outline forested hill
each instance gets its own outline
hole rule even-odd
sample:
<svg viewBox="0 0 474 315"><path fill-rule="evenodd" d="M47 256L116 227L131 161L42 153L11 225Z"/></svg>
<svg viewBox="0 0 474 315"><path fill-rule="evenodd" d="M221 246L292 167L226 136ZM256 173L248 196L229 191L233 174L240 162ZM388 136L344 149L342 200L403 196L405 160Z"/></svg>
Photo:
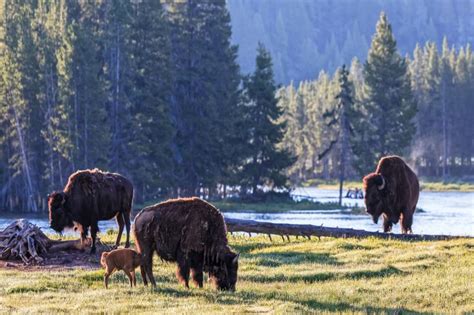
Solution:
<svg viewBox="0 0 474 315"><path fill-rule="evenodd" d="M412 53L417 42L435 41L440 46L445 35L453 45L465 45L474 42L474 0L336 0L228 0L228 7L232 18L233 40L239 47L239 61L243 73L248 73L254 69L257 42L262 41L272 54L277 82L285 84L292 80L297 81L315 78L321 69L331 72L344 63L349 64L354 56L365 61L375 26L381 10L386 12L392 24L401 54Z"/></svg>

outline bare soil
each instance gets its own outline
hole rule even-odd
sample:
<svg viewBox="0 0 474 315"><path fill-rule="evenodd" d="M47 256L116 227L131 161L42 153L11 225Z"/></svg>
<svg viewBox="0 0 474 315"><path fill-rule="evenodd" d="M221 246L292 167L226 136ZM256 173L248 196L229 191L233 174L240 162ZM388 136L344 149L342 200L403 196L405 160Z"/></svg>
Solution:
<svg viewBox="0 0 474 315"><path fill-rule="evenodd" d="M11 269L25 271L34 271L57 270L90 269L89 270L101 268L100 259L102 252L112 250L110 246L100 243L97 246L97 251L94 255L90 253L90 248L86 248L85 250L77 250L73 249L69 250L50 253L42 256L43 260L39 263L26 265L20 260L0 260L0 268L5 269Z"/></svg>

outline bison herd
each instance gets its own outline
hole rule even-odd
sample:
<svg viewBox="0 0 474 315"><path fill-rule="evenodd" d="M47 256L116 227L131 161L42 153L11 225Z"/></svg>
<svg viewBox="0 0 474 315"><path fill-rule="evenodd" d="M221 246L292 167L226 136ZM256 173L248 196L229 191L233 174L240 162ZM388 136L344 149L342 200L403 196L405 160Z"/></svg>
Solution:
<svg viewBox="0 0 474 315"><path fill-rule="evenodd" d="M125 249L118 249L102 254L101 263L106 270L104 281L106 287L110 275L116 270L123 270L130 279L130 285L136 284L135 271L139 266L144 284L156 285L152 270L153 255L155 251L162 260L177 263L177 279L189 288L189 277L199 287L203 287L203 273L207 272L209 280L217 289L234 291L236 286L239 254L235 253L228 245L226 226L222 215L219 210L207 202L196 197L169 200L143 209L136 215L133 230L137 252L128 248L130 234L133 187L132 183L120 174L103 172L96 169L78 171L70 176L67 184L62 192L53 192L48 198L49 216L51 228L60 233L68 227L81 232L81 240L85 240L90 228L92 240L91 253L96 252L96 237L98 230L98 221L116 218L119 228L115 246L119 246L124 227L126 231ZM382 214L384 221L384 232L390 232L393 224L401 220L402 233L410 233L419 193L419 183L416 175L400 157L390 156L381 159L375 172L363 177L363 183L366 209L376 223Z"/></svg>

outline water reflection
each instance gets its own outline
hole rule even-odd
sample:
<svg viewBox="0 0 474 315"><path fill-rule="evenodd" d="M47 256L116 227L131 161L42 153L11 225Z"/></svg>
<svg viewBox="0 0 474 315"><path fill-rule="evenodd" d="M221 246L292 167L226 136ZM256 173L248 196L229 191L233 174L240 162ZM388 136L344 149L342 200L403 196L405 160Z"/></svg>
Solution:
<svg viewBox="0 0 474 315"><path fill-rule="evenodd" d="M465 235L474 236L474 193L450 192L421 192L418 207L423 209L424 213L415 213L413 227L414 234L432 234ZM319 210L317 211L291 211L283 213L249 213L227 212L224 216L234 218L281 223L303 224L324 225L322 226L362 229L370 231L382 231L381 221L377 226L368 215L354 215L337 210ZM297 188L294 193L300 195L306 195L317 198L322 202L336 202L338 198L338 191L313 188ZM49 226L47 214L39 216L26 216L30 221L39 226L47 233L55 233ZM0 229L4 228L14 219L25 217L23 214L0 217ZM109 228L117 229L117 225L114 220L99 222L99 228L101 232L106 232ZM351 206L355 205L363 206L363 200L346 199L342 202ZM399 233L400 227L398 223L394 228L394 232Z"/></svg>

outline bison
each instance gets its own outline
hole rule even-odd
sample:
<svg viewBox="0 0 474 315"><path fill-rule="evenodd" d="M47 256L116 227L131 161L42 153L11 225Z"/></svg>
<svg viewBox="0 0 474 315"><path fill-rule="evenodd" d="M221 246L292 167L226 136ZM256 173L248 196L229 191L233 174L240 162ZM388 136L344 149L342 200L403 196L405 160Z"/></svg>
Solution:
<svg viewBox="0 0 474 315"><path fill-rule="evenodd" d="M412 229L413 215L415 211L419 196L419 184L417 176L405 162L399 156L388 156L382 158L379 162L375 173L369 174L363 178L363 182L366 211L372 216L374 223L378 223L378 219L383 213L384 223L384 232L390 232L393 224L396 224L401 218L401 229L403 234L412 233Z"/></svg>
<svg viewBox="0 0 474 315"><path fill-rule="evenodd" d="M237 279L238 263L239 254L234 253L229 247L226 232L226 226L222 215L219 210L210 204L196 197L195 197L170 200L145 208L136 215L134 226L135 245L142 256L141 274L145 285L147 285L147 276L153 286L157 286L152 271L152 259L154 251L165 261L177 262L177 270L176 274L179 281L189 288L189 272L194 283L201 288L203 284L203 271L209 273L209 279L218 289L234 291Z"/></svg>
<svg viewBox="0 0 474 315"><path fill-rule="evenodd" d="M102 252L100 263L105 268L104 283L106 288L108 288L108 280L111 275L117 270L123 270L129 279L130 283L130 287L136 286L136 280L135 269L141 265L141 255L135 251L131 249L127 248L116 249L109 252Z"/></svg>
<svg viewBox="0 0 474 315"><path fill-rule="evenodd" d="M87 237L89 226L91 230L92 242L91 253L95 253L96 249L96 235L98 231L98 220L108 220L115 217L119 227L119 231L116 241L116 247L120 244L121 237L124 225L125 224L127 234L125 247L129 247L130 221L130 215L132 206L133 192L133 187L130 181L120 174L103 172L97 169L92 170L82 170L72 174L69 178L67 184L62 192L54 192L48 196L49 217L51 228L60 233L66 228L73 228L78 229L81 233L81 239L84 241Z"/></svg>

